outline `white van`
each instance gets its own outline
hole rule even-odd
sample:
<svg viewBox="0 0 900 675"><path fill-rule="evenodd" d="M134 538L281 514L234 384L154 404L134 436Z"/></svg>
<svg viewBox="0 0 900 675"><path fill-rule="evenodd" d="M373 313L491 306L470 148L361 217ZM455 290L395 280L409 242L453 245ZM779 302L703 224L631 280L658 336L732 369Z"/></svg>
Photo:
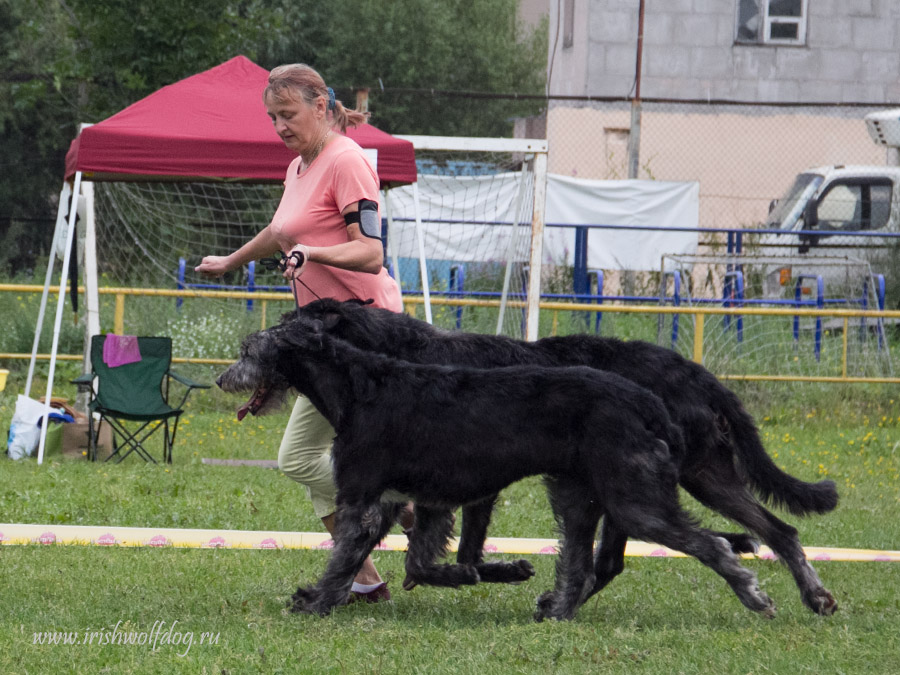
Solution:
<svg viewBox="0 0 900 675"><path fill-rule="evenodd" d="M859 261L871 264L873 274L880 272L876 268L884 259L886 247L894 243L900 246L900 238L869 236L878 233L900 233L900 166L822 166L800 173L786 194L771 206L764 228L784 232L765 235L760 242L764 253L780 261L766 266L766 294L770 295L787 280L802 274L820 274L828 278L841 273L839 261ZM841 232L863 232L863 236L841 236Z"/></svg>

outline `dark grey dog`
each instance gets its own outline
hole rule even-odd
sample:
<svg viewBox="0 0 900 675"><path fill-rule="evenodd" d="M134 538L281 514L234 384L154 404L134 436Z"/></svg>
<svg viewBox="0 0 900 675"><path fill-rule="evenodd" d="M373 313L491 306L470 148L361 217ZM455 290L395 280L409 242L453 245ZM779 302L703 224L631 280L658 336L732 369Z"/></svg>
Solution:
<svg viewBox="0 0 900 675"><path fill-rule="evenodd" d="M673 421L682 427L685 438L684 452L675 455L680 484L700 502L757 534L791 570L805 605L817 613L827 615L836 611L837 603L805 557L796 529L773 515L753 496L752 491L797 515L828 512L837 506L838 494L832 481L810 484L784 473L772 462L761 443L756 426L738 398L706 369L670 350L649 343L583 335L545 338L531 343L505 337L444 331L409 316L375 308L355 301L339 302L328 299L314 302L288 315L297 329L312 332L324 331L346 340L360 348L417 363L456 364L487 368L523 364L550 366L586 366L616 373L659 395ZM628 534L616 523L605 519L595 560L596 592L624 569L624 553ZM482 503L465 506L457 561L469 564L479 562L494 502L493 496ZM757 547L747 534L716 533L730 541L734 552L752 552ZM491 581L515 581L503 577L501 568Z"/></svg>
<svg viewBox="0 0 900 675"><path fill-rule="evenodd" d="M481 501L524 476L544 475L564 543L559 556L555 589L539 596L535 618L570 619L595 588L592 555L593 539L601 515L631 534L691 554L723 577L746 607L772 617L774 604L758 587L754 573L742 567L726 541L696 526L678 504L677 471L668 448L681 448L681 434L656 396L619 376L586 368L548 368L520 366L488 370L407 363L362 350L323 333L313 334L289 317L277 326L246 337L239 358L216 381L225 392L253 391L251 412L257 412L290 388L308 396L337 431L332 451L337 495L335 545L325 573L315 586L298 589L291 600L294 612L325 614L347 601L353 579L366 557L392 526L400 505L380 502L382 492L392 488L415 499L417 521L405 564L411 581L455 587L480 581L476 565L435 565L436 557L444 552L452 527L452 508Z"/></svg>

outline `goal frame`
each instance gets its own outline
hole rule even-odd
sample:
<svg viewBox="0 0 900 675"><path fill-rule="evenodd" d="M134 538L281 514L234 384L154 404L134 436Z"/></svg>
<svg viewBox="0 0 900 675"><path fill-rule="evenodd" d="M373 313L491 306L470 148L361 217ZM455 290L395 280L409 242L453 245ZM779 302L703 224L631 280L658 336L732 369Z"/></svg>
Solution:
<svg viewBox="0 0 900 675"><path fill-rule="evenodd" d="M544 221L546 198L548 143L546 139L533 139L404 135L396 133L395 137L411 142L416 150L483 152L514 153L524 154L526 161L532 162L533 184L532 198L531 243L529 255L529 272L526 304L525 339L532 341L538 339L540 306ZM426 320L431 323L431 309L424 249L423 228L417 190L417 184L413 184L415 199L415 219ZM502 322L504 307L502 303L497 332ZM504 295L508 285L509 266L507 266ZM389 220L389 242L391 224Z"/></svg>

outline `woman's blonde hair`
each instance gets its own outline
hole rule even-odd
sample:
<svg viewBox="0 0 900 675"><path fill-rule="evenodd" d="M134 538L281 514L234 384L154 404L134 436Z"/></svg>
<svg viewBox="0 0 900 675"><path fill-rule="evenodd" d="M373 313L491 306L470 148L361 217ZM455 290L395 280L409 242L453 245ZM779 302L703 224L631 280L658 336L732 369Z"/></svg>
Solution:
<svg viewBox="0 0 900 675"><path fill-rule="evenodd" d="M370 113L346 109L342 103L333 97L333 93L325 84L324 80L319 73L306 64L289 64L276 67L269 72L268 84L263 93L264 102L270 97L277 102L301 99L312 106L320 95L324 97L332 114L332 123L344 133L349 125L354 127L367 121Z"/></svg>

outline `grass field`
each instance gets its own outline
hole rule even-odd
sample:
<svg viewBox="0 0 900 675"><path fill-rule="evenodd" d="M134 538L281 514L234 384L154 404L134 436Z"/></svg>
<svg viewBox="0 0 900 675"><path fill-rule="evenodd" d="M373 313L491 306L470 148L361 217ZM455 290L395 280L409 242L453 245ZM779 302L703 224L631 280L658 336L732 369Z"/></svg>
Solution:
<svg viewBox="0 0 900 675"><path fill-rule="evenodd" d="M519 586L482 585L455 591L429 588L402 591L403 553L377 552L376 563L394 591L393 603L343 607L327 618L290 615L283 607L296 586L314 581L325 567L327 552L288 550L141 549L30 545L0 547L0 593L5 611L0 619L0 673L106 672L113 673L621 673L889 673L897 672L900 566L894 563L816 562L816 568L841 605L835 617L821 618L804 609L788 571L774 561L747 560L779 607L771 622L744 609L720 578L693 559L628 558L625 573L583 607L573 623L532 623L533 599L553 584L554 556L531 556L537 577ZM203 457L274 459L284 418L278 416L237 422L228 410L234 402L211 393L190 408L180 431L172 467L147 465L133 457L117 466L51 456L39 468L34 460L0 461L0 522L306 531L322 531L300 487L273 469L203 465ZM788 471L807 480L834 479L840 489L841 504L832 514L803 520L783 516L799 528L804 545L900 550L900 407L887 387L783 390L759 387L740 392L758 419L769 453ZM503 493L490 535L516 537L553 537L554 526L539 479L516 484ZM21 382L15 376L0 397L0 424L6 429ZM38 644L45 632L69 633L79 644ZM707 526L730 527L685 499ZM129 639L145 640L145 644L121 644Z"/></svg>

